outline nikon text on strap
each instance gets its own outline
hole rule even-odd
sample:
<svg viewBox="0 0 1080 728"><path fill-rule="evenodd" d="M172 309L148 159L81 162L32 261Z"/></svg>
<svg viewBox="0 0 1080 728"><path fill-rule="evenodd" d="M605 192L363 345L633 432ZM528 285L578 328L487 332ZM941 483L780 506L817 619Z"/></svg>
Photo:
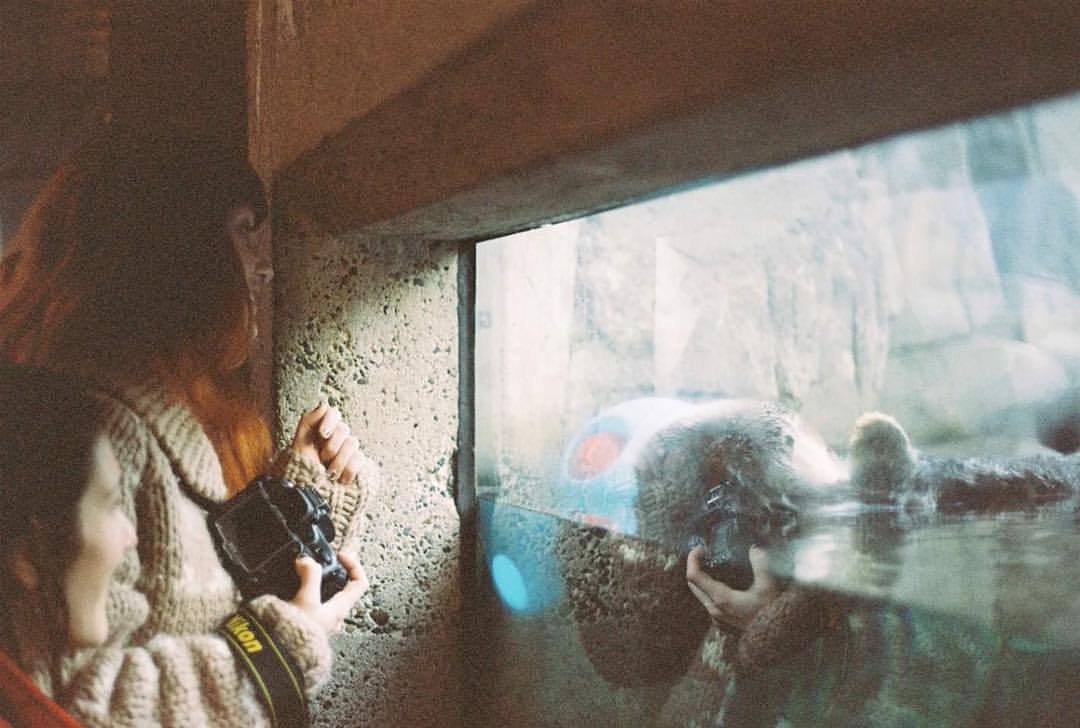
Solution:
<svg viewBox="0 0 1080 728"><path fill-rule="evenodd" d="M239 659L251 675L261 699L268 709L273 725L279 728L291 728L310 725L302 674L286 651L279 646L270 631L266 629L249 610L242 608L219 629Z"/></svg>
<svg viewBox="0 0 1080 728"><path fill-rule="evenodd" d="M303 675L287 651L279 646L269 630L246 608L242 607L218 630L231 646L239 661L251 675L260 698L269 711L273 725L277 728L300 728L311 724L304 687ZM223 555L220 539L211 522L213 515L223 506L196 493L180 478L181 485L187 496L208 512L208 523L219 557L224 565L227 561Z"/></svg>
<svg viewBox="0 0 1080 728"><path fill-rule="evenodd" d="M275 728L304 728L311 724L304 687L303 675L288 652L278 644L271 634L246 607L242 606L238 612L228 619L218 631L225 639L252 678L261 701L265 704ZM191 488L181 473L175 471L175 461L170 457L179 486L187 497L207 512L207 526L223 564L222 547L209 520L223 505L198 493ZM93 390L116 401L131 410L130 404L116 393L102 390ZM164 453L170 452L165 443L155 431L154 436Z"/></svg>

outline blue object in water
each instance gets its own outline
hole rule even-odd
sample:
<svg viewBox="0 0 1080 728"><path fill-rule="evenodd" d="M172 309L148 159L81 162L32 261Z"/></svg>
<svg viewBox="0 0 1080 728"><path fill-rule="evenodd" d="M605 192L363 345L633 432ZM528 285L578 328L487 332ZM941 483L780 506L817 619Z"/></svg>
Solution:
<svg viewBox="0 0 1080 728"><path fill-rule="evenodd" d="M560 476L554 504L555 511L566 518L624 534L636 535L637 521L634 507L638 491L636 472L637 460L642 449L659 429L692 408L693 404L670 398L647 397L628 400L607 408L591 419L574 435L561 457Z"/></svg>

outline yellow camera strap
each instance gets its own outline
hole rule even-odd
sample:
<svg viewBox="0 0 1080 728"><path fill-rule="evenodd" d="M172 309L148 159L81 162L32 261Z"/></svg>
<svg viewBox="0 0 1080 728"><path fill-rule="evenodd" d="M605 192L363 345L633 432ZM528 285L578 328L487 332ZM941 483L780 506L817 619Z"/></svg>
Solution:
<svg viewBox="0 0 1080 728"><path fill-rule="evenodd" d="M288 652L279 645L273 636L249 610L242 608L227 620L219 630L251 676L262 701L266 705L273 725L279 728L298 728L311 724L304 687L303 676Z"/></svg>
<svg viewBox="0 0 1080 728"><path fill-rule="evenodd" d="M311 722L304 686L303 675L288 652L279 645L269 630L264 627L250 610L242 606L238 612L228 619L218 630L252 678L260 698L267 708L274 728L306 728ZM207 512L208 522L207 526L223 566L228 563L222 553L222 545L209 520L224 505L195 492L185 478L177 471L177 480L181 489L189 499ZM92 390L105 395L134 411L131 405L117 393L105 390ZM175 463L169 444L154 432L161 450L169 455L171 463Z"/></svg>

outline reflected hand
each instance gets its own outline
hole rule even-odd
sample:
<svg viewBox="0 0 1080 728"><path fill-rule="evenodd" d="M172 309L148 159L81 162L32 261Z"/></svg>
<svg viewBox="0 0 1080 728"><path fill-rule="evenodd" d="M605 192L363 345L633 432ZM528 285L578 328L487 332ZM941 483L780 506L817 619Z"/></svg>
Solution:
<svg viewBox="0 0 1080 728"><path fill-rule="evenodd" d="M772 602L782 591L769 572L767 553L759 547L753 545L748 552L754 577L752 585L745 591L736 590L709 576L704 567L705 547L699 546L690 552L687 562L686 576L688 587L709 613L714 623L719 626L744 630L763 607Z"/></svg>
<svg viewBox="0 0 1080 728"><path fill-rule="evenodd" d="M343 421L339 410L323 401L302 416L298 422L292 445L294 451L324 465L329 478L344 483L351 483L363 465L364 457L360 450L357 438L351 434L349 426Z"/></svg>

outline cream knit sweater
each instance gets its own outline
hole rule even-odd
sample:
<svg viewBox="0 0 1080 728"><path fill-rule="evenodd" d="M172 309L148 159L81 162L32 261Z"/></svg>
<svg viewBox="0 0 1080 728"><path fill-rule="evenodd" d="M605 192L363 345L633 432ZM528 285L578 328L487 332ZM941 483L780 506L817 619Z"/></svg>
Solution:
<svg viewBox="0 0 1080 728"><path fill-rule="evenodd" d="M206 513L187 497L182 485L216 502L226 499L226 488L217 456L203 429L185 406L168 403L162 387L144 386L115 390L103 396L110 406L106 432L122 466L121 487L129 514L137 528L138 544L117 571L109 600L110 641L104 647L64 656L58 664L46 655L34 655L34 643L20 645L24 666L29 662L34 679L78 718L90 726L263 726L270 722L250 679L216 629L236 610L241 598L232 580L220 563L206 522ZM325 632L297 608L271 595L252 600L251 609L275 635L303 672L309 694L313 694L329 677L332 655ZM286 450L273 465L274 474L315 486L331 505L337 533L336 548L355 536L362 505L377 483L380 472L371 460L352 485L331 484L322 466Z"/></svg>

